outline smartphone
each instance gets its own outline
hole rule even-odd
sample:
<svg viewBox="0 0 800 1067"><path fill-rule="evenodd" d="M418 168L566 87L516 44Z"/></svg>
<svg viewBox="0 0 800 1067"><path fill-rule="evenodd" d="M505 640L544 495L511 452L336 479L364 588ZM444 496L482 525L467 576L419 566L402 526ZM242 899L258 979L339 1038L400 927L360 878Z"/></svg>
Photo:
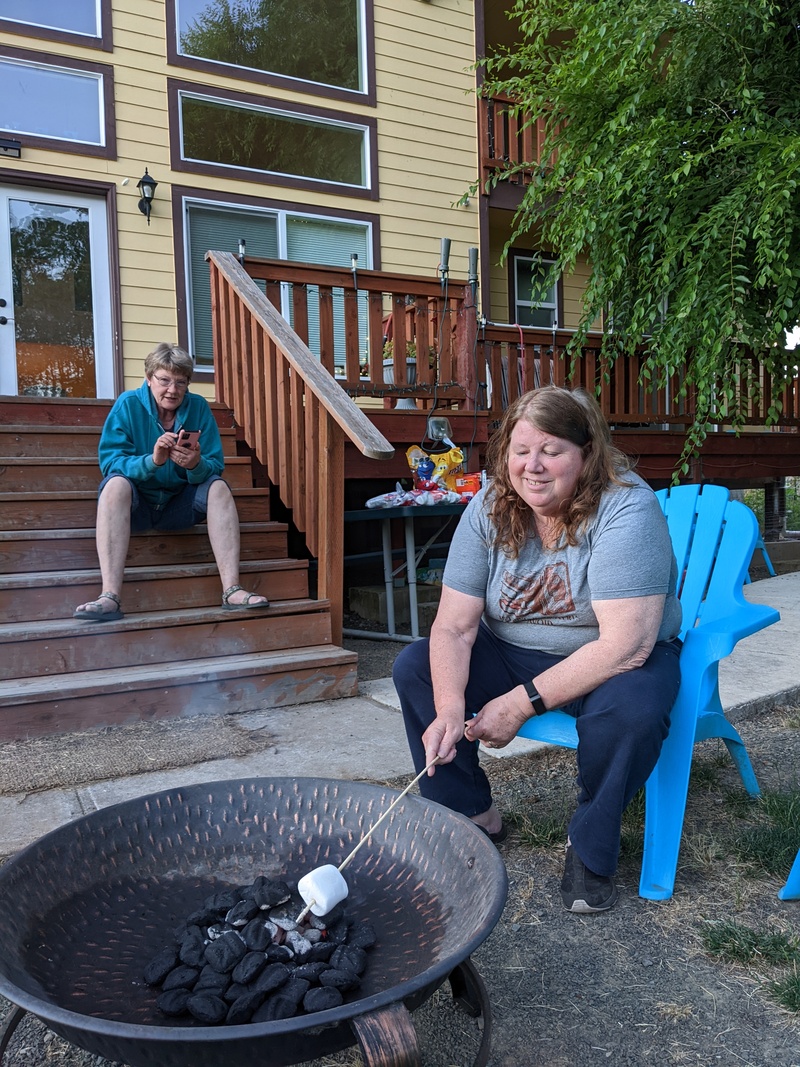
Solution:
<svg viewBox="0 0 800 1067"><path fill-rule="evenodd" d="M200 434L200 431L195 431L182 428L179 435L178 443L182 446L196 446L198 442Z"/></svg>

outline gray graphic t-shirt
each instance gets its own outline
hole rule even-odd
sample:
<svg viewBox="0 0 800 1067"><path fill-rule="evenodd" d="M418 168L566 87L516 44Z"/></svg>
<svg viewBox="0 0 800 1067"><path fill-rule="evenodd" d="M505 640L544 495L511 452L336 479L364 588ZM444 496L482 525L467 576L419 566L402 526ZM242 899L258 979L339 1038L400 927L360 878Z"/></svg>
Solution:
<svg viewBox="0 0 800 1067"><path fill-rule="evenodd" d="M443 578L444 586L485 600L484 621L501 639L519 645L565 656L598 637L599 629L591 602L667 593L659 640L672 640L681 628L681 607L675 596L677 569L666 521L653 491L637 474L627 473L623 478L630 485L608 487L579 544L544 550L537 537L529 539L515 560L494 546L494 530L487 513L492 486L480 491L468 506L455 532Z"/></svg>

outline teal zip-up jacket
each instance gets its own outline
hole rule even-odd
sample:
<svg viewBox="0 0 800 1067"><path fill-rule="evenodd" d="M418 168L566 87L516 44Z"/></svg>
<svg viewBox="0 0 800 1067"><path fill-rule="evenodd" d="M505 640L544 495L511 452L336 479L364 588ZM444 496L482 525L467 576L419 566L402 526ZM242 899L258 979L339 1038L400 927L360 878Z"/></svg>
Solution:
<svg viewBox="0 0 800 1067"><path fill-rule="evenodd" d="M224 469L224 459L219 430L207 401L201 396L187 392L176 414L174 429L200 430L200 461L193 470L185 470L169 460L161 468L153 462L153 450L157 439L164 431L159 421L156 405L146 380L139 389L125 392L115 402L104 424L98 450L99 464L104 478L113 473L121 474L133 481L146 501L152 505L162 506L189 484L200 484L213 475L221 475Z"/></svg>

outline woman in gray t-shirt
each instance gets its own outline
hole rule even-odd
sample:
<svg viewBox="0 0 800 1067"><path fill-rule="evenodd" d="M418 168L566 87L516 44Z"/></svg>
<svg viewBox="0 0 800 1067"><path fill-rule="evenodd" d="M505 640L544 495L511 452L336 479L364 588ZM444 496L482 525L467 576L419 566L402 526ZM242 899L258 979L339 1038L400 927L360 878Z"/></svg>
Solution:
<svg viewBox="0 0 800 1067"><path fill-rule="evenodd" d="M577 716L579 803L570 824L561 894L567 909L585 913L605 910L613 905L622 812L656 764L678 688L681 612L675 594L677 571L665 518L652 491L614 447L598 405L586 392L549 386L524 395L509 408L488 449L490 485L469 504L455 534L444 573L442 595L430 639L409 645L398 657L393 674L417 771L439 759L421 784L422 795L469 816L496 842L506 835L478 757L478 743L503 748L530 716L558 706Z"/></svg>

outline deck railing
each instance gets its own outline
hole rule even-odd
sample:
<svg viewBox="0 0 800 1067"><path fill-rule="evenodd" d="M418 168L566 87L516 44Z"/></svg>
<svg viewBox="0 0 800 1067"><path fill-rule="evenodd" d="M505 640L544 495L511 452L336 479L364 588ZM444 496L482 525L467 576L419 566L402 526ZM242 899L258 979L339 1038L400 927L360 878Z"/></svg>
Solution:
<svg viewBox="0 0 800 1067"><path fill-rule="evenodd" d="M477 378L474 354L477 323L473 291L467 283L365 270L295 264L277 260L261 260L248 257L243 266L275 306L281 310L301 340L316 352L322 365L351 396L385 397L389 403L401 398L419 401L421 405L474 406Z"/></svg>
<svg viewBox="0 0 800 1067"><path fill-rule="evenodd" d="M677 429L691 424L694 418L694 400L691 388L685 390L684 371L674 375L661 387L647 381L641 373L646 359L642 353L618 358L610 365L601 355L601 335L591 335L574 359L566 351L572 336L568 331L551 331L513 325L489 324L479 331L477 342L478 364L486 367L486 406L492 419L498 419L510 402L529 389L550 383L584 387L597 395L602 411L611 425L621 428L636 426L658 428L669 426ZM731 382L735 389L748 391L755 384L754 397L745 404L745 425L765 427L772 382L763 365L754 356L744 353ZM792 367L790 380L779 392L783 410L778 425L787 428L800 426L800 379L797 367ZM720 403L710 422L719 427L730 424L731 414L723 399L725 394L720 382Z"/></svg>
<svg viewBox="0 0 800 1067"><path fill-rule="evenodd" d="M683 370L659 388L641 376L645 358L641 352L619 358L609 365L601 355L601 334L591 334L575 357L567 352L573 333L510 324L478 323L475 293L467 283L365 270L306 265L247 257L243 267L272 305L281 310L300 340L341 388L352 396L382 397L387 407L402 399L422 411L433 406L486 411L491 422L499 418L509 403L528 388L547 383L582 385L597 394L604 414L612 426L686 427L694 418L693 394L684 390ZM747 404L745 422L752 426L765 426L772 382L760 361L744 352L733 384L741 389L754 382L761 397ZM790 382L780 392L783 408L779 426L800 427L800 380L795 366ZM711 421L721 427L731 420L720 388L720 406Z"/></svg>
<svg viewBox="0 0 800 1067"><path fill-rule="evenodd" d="M207 255L210 271L217 398L232 410L246 440L265 467L269 480L279 488L281 500L293 511L293 523L304 533L310 551L318 560L318 597L330 600L333 642L341 643L343 612L344 442L347 437L366 457L389 460L395 449L344 392L323 363L316 358L261 291L231 253L210 251Z"/></svg>
<svg viewBox="0 0 800 1067"><path fill-rule="evenodd" d="M515 102L509 97L500 95L480 97L479 147L482 176L482 192L488 180L521 165L522 168L506 175L503 180L516 185L526 185L530 180L535 168L543 163L542 154L545 132L544 120L537 118L534 122L523 113L518 112Z"/></svg>

